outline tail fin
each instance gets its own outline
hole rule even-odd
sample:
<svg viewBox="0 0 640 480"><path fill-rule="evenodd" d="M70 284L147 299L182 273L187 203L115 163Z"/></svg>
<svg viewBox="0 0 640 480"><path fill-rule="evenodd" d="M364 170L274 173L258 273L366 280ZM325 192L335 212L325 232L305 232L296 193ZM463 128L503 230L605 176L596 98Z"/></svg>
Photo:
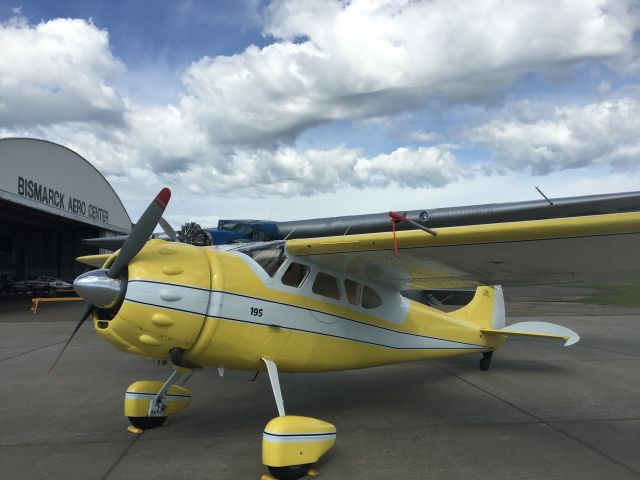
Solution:
<svg viewBox="0 0 640 480"><path fill-rule="evenodd" d="M505 327L505 313L504 296L501 286L478 286L471 302L463 308L449 313L455 317L479 325L481 332L490 336L500 343L508 336L522 336L563 339L566 346L572 345L578 342L580 338L577 333L563 326L545 322L521 322Z"/></svg>
<svg viewBox="0 0 640 480"><path fill-rule="evenodd" d="M478 286L475 294L471 302L465 306L457 310L449 313L453 316L469 322L478 324L481 328L496 329L502 329L505 325L505 308L503 291L501 285L495 286Z"/></svg>

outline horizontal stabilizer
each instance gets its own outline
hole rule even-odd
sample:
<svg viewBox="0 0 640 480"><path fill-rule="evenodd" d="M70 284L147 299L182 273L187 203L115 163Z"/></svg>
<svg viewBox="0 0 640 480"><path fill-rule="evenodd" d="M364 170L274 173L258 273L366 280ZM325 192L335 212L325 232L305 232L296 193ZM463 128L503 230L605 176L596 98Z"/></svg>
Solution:
<svg viewBox="0 0 640 480"><path fill-rule="evenodd" d="M100 268L103 266L106 261L112 254L99 254L95 255L90 255L77 257L75 260L83 264Z"/></svg>
<svg viewBox="0 0 640 480"><path fill-rule="evenodd" d="M545 338L557 338L566 340L564 346L569 346L578 342L581 338L577 333L570 329L556 324L545 322L533 322L522 322L509 325L501 329L481 329L481 332L492 335L508 335L527 336Z"/></svg>

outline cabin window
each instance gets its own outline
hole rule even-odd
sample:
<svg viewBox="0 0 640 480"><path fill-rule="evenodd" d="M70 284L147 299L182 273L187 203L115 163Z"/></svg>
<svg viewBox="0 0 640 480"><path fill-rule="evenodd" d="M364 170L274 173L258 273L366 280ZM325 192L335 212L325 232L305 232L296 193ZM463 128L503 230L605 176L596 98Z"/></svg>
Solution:
<svg viewBox="0 0 640 480"><path fill-rule="evenodd" d="M288 267L284 274L282 275L281 282L285 285L293 287L299 287L304 281L308 275L310 270L308 266L304 265L294 262L292 262Z"/></svg>
<svg viewBox="0 0 640 480"><path fill-rule="evenodd" d="M275 246L271 246L264 248L254 248L243 251L255 261L272 277L275 275L279 268L285 261L283 244L280 244Z"/></svg>
<svg viewBox="0 0 640 480"><path fill-rule="evenodd" d="M364 286L362 292L362 307L366 309L371 309L379 307L382 303L382 299L378 293L374 290L368 286Z"/></svg>
<svg viewBox="0 0 640 480"><path fill-rule="evenodd" d="M313 292L319 295L335 299L340 299L340 292L339 288L338 279L331 275L322 272L318 272L315 279L312 289Z"/></svg>
<svg viewBox="0 0 640 480"><path fill-rule="evenodd" d="M347 298L350 304L355 305L360 305L361 286L359 283L349 279L344 279L344 285Z"/></svg>

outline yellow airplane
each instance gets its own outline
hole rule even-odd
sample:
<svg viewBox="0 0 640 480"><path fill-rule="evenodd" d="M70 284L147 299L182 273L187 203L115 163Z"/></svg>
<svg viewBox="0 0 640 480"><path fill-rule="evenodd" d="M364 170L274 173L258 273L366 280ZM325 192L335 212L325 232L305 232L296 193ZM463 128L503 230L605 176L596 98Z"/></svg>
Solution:
<svg viewBox="0 0 640 480"><path fill-rule="evenodd" d="M200 247L150 238L171 196L165 187L151 203L120 250L112 254L81 257L80 262L103 267L81 275L73 282L77 293L89 303L71 338L86 319L91 318L98 334L121 351L170 362L173 372L165 382L141 381L133 383L125 393L125 414L136 428L145 429L160 426L168 416L188 406L190 392L176 383L181 376L203 367L268 372L278 412L263 432L263 461L275 479L294 480L315 472L310 468L336 441L336 427L318 419L286 415L277 372L317 372L354 369L411 361L465 355L479 355L481 370L489 369L493 352L510 336L527 336L562 339L566 347L579 341L578 334L562 326L541 322L524 322L506 326L502 285L557 284L563 282L601 284L616 280L637 279L640 262L640 212L441 228L434 231L415 230L207 247ZM406 292L431 288L461 288L476 287L474 298L466 306L446 313L409 297Z"/></svg>

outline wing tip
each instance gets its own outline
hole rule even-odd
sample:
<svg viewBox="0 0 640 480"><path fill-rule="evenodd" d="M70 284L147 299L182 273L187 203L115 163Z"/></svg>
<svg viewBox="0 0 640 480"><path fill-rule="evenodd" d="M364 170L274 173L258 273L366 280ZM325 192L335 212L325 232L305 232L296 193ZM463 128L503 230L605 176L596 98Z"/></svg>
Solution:
<svg viewBox="0 0 640 480"><path fill-rule="evenodd" d="M575 332L572 332L572 334L568 335L564 344L563 347L567 347L575 344L579 342L581 339L580 335Z"/></svg>

